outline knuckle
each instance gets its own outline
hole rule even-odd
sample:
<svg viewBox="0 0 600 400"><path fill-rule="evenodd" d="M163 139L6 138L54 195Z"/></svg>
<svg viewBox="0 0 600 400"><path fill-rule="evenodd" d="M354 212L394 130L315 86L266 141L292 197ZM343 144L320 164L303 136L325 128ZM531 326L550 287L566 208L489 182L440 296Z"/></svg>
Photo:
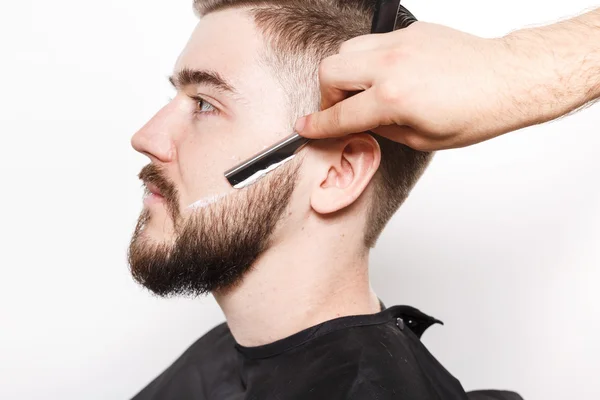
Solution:
<svg viewBox="0 0 600 400"><path fill-rule="evenodd" d="M341 44L339 49L339 53L344 53L351 52L354 47L354 39L349 39L351 40L346 41Z"/></svg>
<svg viewBox="0 0 600 400"><path fill-rule="evenodd" d="M405 53L403 49L399 47L396 47L383 51L382 60L385 66L395 66L401 63L405 57Z"/></svg>
<svg viewBox="0 0 600 400"><path fill-rule="evenodd" d="M386 83L376 86L376 95L380 102L384 104L388 104L393 103L391 104L397 105L402 102L403 98L400 88L396 85L395 85L390 82Z"/></svg>
<svg viewBox="0 0 600 400"><path fill-rule="evenodd" d="M344 116L343 107L338 103L337 105L331 108L332 112L331 113L331 125L337 128L338 128L342 125Z"/></svg>
<svg viewBox="0 0 600 400"><path fill-rule="evenodd" d="M318 113L312 115L306 120L306 124L302 132L305 133L313 134L317 134L317 135L321 133L320 128L322 116Z"/></svg>
<svg viewBox="0 0 600 400"><path fill-rule="evenodd" d="M335 74L335 71L337 63L334 57L327 57L321 61L318 71L319 77L321 80L325 80Z"/></svg>
<svg viewBox="0 0 600 400"><path fill-rule="evenodd" d="M409 134L404 137L403 143L404 141L404 144L413 149L421 151L426 151L429 149L429 145L426 139L421 136L417 134Z"/></svg>
<svg viewBox="0 0 600 400"><path fill-rule="evenodd" d="M365 40L366 35L361 35L363 36L358 36L350 39L342 43L339 49L339 53L343 53L355 51L360 48L366 39Z"/></svg>

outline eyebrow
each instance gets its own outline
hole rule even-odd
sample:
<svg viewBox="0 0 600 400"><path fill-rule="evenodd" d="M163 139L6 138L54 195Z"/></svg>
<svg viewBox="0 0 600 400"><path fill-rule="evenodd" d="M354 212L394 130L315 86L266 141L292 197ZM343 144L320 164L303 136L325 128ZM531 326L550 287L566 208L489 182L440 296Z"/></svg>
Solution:
<svg viewBox="0 0 600 400"><path fill-rule="evenodd" d="M201 70L186 68L184 68L174 75L168 78L174 88L179 89L186 86L193 85L202 84L211 86L220 91L235 94L236 92L235 88L215 71L207 70Z"/></svg>

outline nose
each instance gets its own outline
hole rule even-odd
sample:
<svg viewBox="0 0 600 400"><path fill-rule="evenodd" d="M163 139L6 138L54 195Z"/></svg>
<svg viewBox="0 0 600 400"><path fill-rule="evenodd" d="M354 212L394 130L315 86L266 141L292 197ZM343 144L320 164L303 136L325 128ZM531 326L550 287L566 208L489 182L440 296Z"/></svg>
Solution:
<svg viewBox="0 0 600 400"><path fill-rule="evenodd" d="M158 112L139 130L131 137L131 146L137 151L148 156L151 160L166 163L172 161L174 154L174 142L175 134L178 130L178 126L177 117L169 105L167 105Z"/></svg>

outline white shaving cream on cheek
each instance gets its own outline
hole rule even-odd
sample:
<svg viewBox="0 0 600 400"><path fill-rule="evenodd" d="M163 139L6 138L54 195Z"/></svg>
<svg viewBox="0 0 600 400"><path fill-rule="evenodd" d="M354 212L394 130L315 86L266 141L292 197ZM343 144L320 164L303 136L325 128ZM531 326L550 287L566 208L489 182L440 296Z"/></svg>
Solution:
<svg viewBox="0 0 600 400"><path fill-rule="evenodd" d="M223 194L219 195L215 195L206 197L199 200L193 203L186 207L186 209L195 209L204 208L211 204L215 203L215 202L228 195L226 194Z"/></svg>
<svg viewBox="0 0 600 400"><path fill-rule="evenodd" d="M289 161L295 157L295 153L289 157L285 159L278 163L274 164L263 170L258 171L248 178L233 187L237 189L241 189L246 187L258 181L268 173L273 170Z"/></svg>
<svg viewBox="0 0 600 400"><path fill-rule="evenodd" d="M246 187L258 181L268 173L280 166L284 164L294 158L296 154L294 154L289 157L285 159L278 163L274 164L263 170L258 171L254 174L242 182L234 186L235 189L241 189ZM219 195L215 195L206 197L199 200L193 203L186 207L186 209L195 209L204 208L211 204L215 203L222 198L226 197L229 194L223 194ZM233 156L232 159L239 159L239 157ZM268 147L264 145L263 150Z"/></svg>

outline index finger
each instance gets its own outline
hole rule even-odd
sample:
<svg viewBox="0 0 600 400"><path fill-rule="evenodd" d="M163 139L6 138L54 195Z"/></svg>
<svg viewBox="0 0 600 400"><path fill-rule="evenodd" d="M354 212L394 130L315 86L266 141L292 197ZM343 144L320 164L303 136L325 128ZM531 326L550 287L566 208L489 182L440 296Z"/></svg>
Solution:
<svg viewBox="0 0 600 400"><path fill-rule="evenodd" d="M329 108L319 112L311 114L298 120L295 127L297 133L305 137L315 139L337 137L344 136L348 134L367 131L375 128L379 126L382 119L381 112L377 107L375 95L373 90L367 90L341 101Z"/></svg>

